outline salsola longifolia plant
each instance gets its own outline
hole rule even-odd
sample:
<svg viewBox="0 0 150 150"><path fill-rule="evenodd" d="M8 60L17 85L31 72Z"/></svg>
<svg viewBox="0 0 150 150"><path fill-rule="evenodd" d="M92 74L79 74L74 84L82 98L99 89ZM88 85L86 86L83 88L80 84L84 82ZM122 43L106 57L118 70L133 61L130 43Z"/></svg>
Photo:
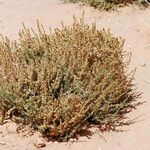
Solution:
<svg viewBox="0 0 150 150"><path fill-rule="evenodd" d="M113 37L110 31L101 30L97 30L95 23L90 26L85 23L83 17L78 21L75 17L72 26L64 26L62 22L62 29L56 29L48 35L41 24L38 23L38 32L32 29L25 27L19 32L19 41L11 41L6 37L2 37L0 44L0 118L2 123L4 119L9 118L17 122L21 118L20 124L31 125L32 128L41 132L45 136L49 136L56 139L65 141L72 137L77 133L88 123L97 123L100 125L113 125L117 124L121 121L123 114L131 108L132 102L137 98L132 86L133 72L129 73L128 66L130 59L128 59L127 54L123 49L124 41L120 38Z"/></svg>

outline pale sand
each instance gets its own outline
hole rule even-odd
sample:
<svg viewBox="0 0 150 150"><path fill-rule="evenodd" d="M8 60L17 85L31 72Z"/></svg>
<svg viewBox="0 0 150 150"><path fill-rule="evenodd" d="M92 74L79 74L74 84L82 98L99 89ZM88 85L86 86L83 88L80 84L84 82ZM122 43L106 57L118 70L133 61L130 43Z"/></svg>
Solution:
<svg viewBox="0 0 150 150"><path fill-rule="evenodd" d="M97 27L100 29L103 27L107 29L110 28L112 33L117 36L120 36L126 39L125 46L126 50L132 51L133 54L132 59L131 68L137 67L135 79L136 86L137 86L139 91L144 92L140 101L147 101L143 105L139 107L135 110L128 114L130 120L140 116L135 123L129 126L124 127L120 128L126 131L120 133L112 132L103 134L98 131L92 135L91 139L84 137L80 137L79 141L64 143L50 142L46 142L46 146L43 150L109 150L150 150L150 82L150 9L144 10L139 10L138 8L130 7L119 9L119 12L100 12L89 7L81 7L75 4L63 4L55 0L0 0L0 34L6 35L12 39L17 39L17 32L22 26L22 22L30 27L35 27L36 23L36 19L39 19L42 24L48 29L51 25L52 29L61 26L60 22L64 20L64 23L68 25L72 22L72 17L74 13L78 17L80 17L84 9L85 12L85 18L86 22L90 23L94 21L97 23ZM37 143L40 139L38 133L32 136L23 138L21 134L16 134L16 124L12 123L7 123L0 127L0 150L34 150L36 149L33 143Z"/></svg>

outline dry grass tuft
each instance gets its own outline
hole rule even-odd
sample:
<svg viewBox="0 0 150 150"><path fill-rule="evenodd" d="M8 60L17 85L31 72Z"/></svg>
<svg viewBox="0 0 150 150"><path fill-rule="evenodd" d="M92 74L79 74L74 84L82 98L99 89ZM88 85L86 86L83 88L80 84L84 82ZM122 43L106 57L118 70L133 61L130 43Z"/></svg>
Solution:
<svg viewBox="0 0 150 150"><path fill-rule="evenodd" d="M137 96L132 89L133 85L132 83L134 71L133 71L127 75L128 69L128 65L130 60L126 52L123 51L124 39L113 37L109 31L101 30L97 30L95 23L90 26L85 23L83 18L78 21L75 17L73 24L69 27L62 25L62 29L55 29L54 33L47 34L42 26L38 22L38 28L39 32L35 33L34 29L29 29L25 27L19 32L19 41L12 42L7 38L2 37L0 44L0 100L1 122L6 118L9 117L15 121L27 125L31 125L33 129L39 130L42 134L58 140L65 141L72 137L83 128L86 122L95 123L102 125L114 125L119 123L125 112L131 109L133 105L132 103Z"/></svg>

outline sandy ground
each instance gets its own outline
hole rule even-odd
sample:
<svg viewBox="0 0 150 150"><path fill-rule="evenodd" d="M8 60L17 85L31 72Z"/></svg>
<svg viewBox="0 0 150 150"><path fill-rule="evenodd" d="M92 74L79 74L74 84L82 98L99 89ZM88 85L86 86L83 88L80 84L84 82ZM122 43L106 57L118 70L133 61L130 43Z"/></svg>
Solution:
<svg viewBox="0 0 150 150"><path fill-rule="evenodd" d="M149 150L150 148L150 79L150 9L140 10L135 7L126 7L121 9L117 12L101 12L85 6L81 7L75 4L63 4L55 0L0 0L0 33L7 36L12 39L17 39L17 32L22 26L22 22L31 27L34 27L36 24L36 19L39 19L42 24L48 29L49 25L53 29L61 26L60 21L64 21L64 23L68 25L72 22L72 17L74 13L78 17L80 17L84 9L85 12L85 19L87 23L96 22L99 29L105 27L106 29L110 28L112 33L116 36L120 36L126 39L125 45L125 49L133 53L132 59L131 68L137 67L135 78L135 82L137 87L139 91L144 92L140 101L146 101L142 106L138 107L138 109L131 112L128 116L131 120L138 117L135 123L129 126L123 127L124 132L118 132L120 133L112 132L102 134L95 129L95 133L89 139L85 137L80 137L79 141L73 141L66 143L49 142L45 142L46 146L43 150L107 150ZM34 143L38 143L42 141L42 139L38 133L34 134L33 136L23 137L22 134L17 134L16 129L17 125L11 122L10 122L0 127L0 150L36 150Z"/></svg>

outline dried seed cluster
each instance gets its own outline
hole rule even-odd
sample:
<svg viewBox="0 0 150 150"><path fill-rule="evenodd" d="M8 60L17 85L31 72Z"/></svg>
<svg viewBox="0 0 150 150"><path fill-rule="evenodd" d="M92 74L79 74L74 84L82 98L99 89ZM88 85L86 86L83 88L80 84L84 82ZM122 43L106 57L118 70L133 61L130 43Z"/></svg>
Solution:
<svg viewBox="0 0 150 150"><path fill-rule="evenodd" d="M0 111L1 123L6 117L15 118L21 118L21 123L28 125L30 124L33 128L40 131L44 135L61 140L65 141L72 137L75 133L79 132L86 123L87 122L98 123L101 125L105 125L118 123L122 118L123 113L129 109L136 97L136 95L132 89L133 72L127 75L129 60L126 56L127 56L123 49L124 39L113 37L109 31L101 30L97 30L95 23L90 26L85 23L82 17L79 22L75 17L72 26L64 26L62 23L62 29L55 29L54 33L47 34L42 26L38 22L38 33L31 29L24 27L19 33L19 42L11 41L7 38L2 37L0 44Z"/></svg>

